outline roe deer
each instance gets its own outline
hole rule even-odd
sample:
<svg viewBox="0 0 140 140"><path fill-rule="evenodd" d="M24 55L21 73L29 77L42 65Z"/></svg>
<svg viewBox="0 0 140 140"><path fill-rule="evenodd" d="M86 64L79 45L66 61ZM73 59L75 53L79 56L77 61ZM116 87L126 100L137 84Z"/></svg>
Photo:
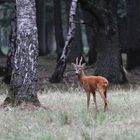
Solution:
<svg viewBox="0 0 140 140"><path fill-rule="evenodd" d="M87 96L87 108L89 108L90 98L91 93L93 96L93 98L95 105L96 110L98 111L97 107L96 98L96 93L94 92L98 91L100 94L100 95L104 102L104 111L108 110L107 101L107 93L108 81L105 77L99 76L86 76L84 72L85 64L86 63L82 64L81 65L82 60L82 56L78 65L78 58L76 58L76 64L72 63L72 64L74 67L76 75L78 75L78 78L82 86L86 92Z"/></svg>

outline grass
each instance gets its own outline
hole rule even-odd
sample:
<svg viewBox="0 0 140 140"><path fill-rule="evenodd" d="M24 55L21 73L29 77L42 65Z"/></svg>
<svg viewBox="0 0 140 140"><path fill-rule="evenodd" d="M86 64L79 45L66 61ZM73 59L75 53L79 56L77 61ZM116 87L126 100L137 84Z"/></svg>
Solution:
<svg viewBox="0 0 140 140"><path fill-rule="evenodd" d="M140 140L140 97L139 88L135 89L129 89L125 90L118 88L108 90L109 106L110 111L106 113L103 112L103 103L99 95L97 95L97 103L99 110L98 114L95 111L95 106L91 102L89 111L87 111L86 106L86 96L84 92L79 88L70 88L70 91L63 91L58 89L52 92L52 90L44 90L43 94L39 94L39 98L42 104L46 106L47 110L41 108L37 110L21 110L16 108L4 109L0 109L0 140L133 140ZM0 104L4 99L6 95L0 95Z"/></svg>

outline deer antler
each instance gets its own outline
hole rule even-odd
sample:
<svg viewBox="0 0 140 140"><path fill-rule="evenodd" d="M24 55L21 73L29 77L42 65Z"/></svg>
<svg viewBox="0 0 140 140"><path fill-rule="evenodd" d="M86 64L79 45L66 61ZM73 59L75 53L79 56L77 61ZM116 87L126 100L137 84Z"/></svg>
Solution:
<svg viewBox="0 0 140 140"><path fill-rule="evenodd" d="M78 56L76 59L76 65L78 65Z"/></svg>
<svg viewBox="0 0 140 140"><path fill-rule="evenodd" d="M83 57L82 59L82 56L79 62L79 65L81 65Z"/></svg>

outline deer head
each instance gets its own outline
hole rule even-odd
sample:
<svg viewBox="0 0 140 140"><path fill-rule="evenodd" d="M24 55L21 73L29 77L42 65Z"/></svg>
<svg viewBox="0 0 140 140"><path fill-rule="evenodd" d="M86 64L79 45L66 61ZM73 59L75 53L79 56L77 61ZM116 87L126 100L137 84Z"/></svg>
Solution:
<svg viewBox="0 0 140 140"><path fill-rule="evenodd" d="M79 62L79 65L78 62L78 56L76 59L76 63L74 64L73 62L72 65L74 66L75 72L76 75L80 75L82 71L83 70L84 70L86 63L81 64L83 59L82 56Z"/></svg>

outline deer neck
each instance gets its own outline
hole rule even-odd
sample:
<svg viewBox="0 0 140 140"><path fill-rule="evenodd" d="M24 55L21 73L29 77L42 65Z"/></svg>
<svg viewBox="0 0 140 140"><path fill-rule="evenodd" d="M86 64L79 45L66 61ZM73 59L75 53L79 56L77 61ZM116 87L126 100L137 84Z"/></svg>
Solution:
<svg viewBox="0 0 140 140"><path fill-rule="evenodd" d="M78 76L79 81L82 82L83 78L85 75L84 71L82 70L80 74Z"/></svg>

